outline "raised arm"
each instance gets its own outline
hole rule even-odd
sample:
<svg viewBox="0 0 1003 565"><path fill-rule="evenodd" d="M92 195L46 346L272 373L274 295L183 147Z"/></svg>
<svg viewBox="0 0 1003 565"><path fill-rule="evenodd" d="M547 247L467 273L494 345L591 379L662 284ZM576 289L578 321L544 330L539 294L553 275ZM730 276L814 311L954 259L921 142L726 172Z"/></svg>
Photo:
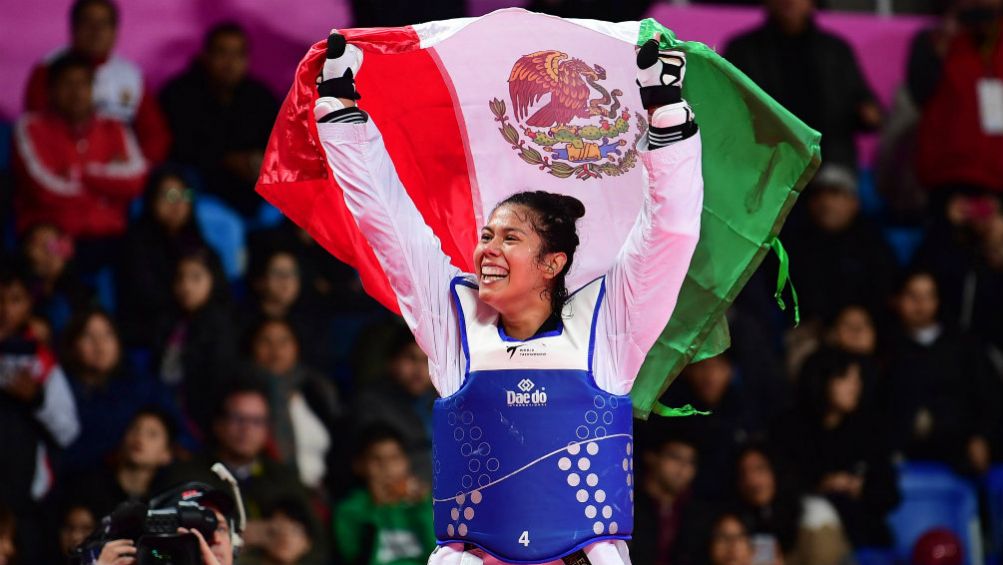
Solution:
<svg viewBox="0 0 1003 565"><path fill-rule="evenodd" d="M347 44L341 35L334 33L329 37L328 56L319 90L321 95L315 107L318 131L330 168L343 191L346 204L375 253L396 295L403 317L415 336L418 344L428 354L433 381L440 394L447 395L459 388L460 373L451 369L458 351L458 329L449 296L450 281L460 273L441 249L440 242L425 222L400 181L377 128L362 111L355 107L356 94L353 77L362 61L361 51Z"/></svg>
<svg viewBox="0 0 1003 565"><path fill-rule="evenodd" d="M605 369L596 373L601 387L612 392L625 393L629 391L648 352L666 325L673 311L699 237L703 192L700 139L691 109L681 96L686 57L680 52L658 52L656 40L650 40L638 54L639 76L643 104L649 109L651 125L645 145L640 153L647 175L647 188L642 208L614 264L607 273L607 295L599 320L606 337Z"/></svg>

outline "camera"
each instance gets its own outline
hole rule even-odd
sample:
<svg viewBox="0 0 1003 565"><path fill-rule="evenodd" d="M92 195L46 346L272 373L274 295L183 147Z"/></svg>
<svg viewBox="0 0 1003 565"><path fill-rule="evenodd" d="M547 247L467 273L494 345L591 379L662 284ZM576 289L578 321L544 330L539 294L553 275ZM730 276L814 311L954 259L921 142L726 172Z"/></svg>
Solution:
<svg viewBox="0 0 1003 565"><path fill-rule="evenodd" d="M73 562L82 565L96 562L105 544L115 539L133 539L136 546L136 564L141 565L202 565L198 540L193 534L178 534L178 528L197 530L208 540L212 540L217 526L217 520L214 510L193 501L180 500L173 508L151 509L139 502L125 502L110 515L102 519L102 523L95 535L77 549Z"/></svg>
<svg viewBox="0 0 1003 565"><path fill-rule="evenodd" d="M184 483L152 498L149 505L134 501L125 502L109 515L103 518L97 530L75 550L70 562L74 565L88 565L96 563L106 543L120 539L132 539L136 545L136 565L203 565L198 537L191 533L178 533L179 528L197 531L211 544L219 525L217 513L228 522L232 545L235 552L242 544L240 536L245 520L239 489L234 478L221 464L217 463L212 470L229 488L232 494L201 482Z"/></svg>

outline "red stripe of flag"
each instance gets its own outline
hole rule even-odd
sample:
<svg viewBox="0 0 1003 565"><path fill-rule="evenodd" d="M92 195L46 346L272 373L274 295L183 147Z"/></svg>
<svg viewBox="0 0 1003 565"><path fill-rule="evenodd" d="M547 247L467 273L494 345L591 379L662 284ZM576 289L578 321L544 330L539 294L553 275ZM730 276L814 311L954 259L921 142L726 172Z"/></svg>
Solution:
<svg viewBox="0 0 1003 565"><path fill-rule="evenodd" d="M468 271L477 235L464 133L447 79L430 50L419 49L419 39L412 28L343 29L346 39L364 49L364 61L357 78L357 88L363 97L359 105L370 114L383 133L385 144L404 186L429 226L441 239L443 249L457 266ZM339 259L357 269L367 292L389 309L398 311L396 298L371 249L345 205L342 192L329 173L312 113L316 92L315 79L323 62L326 41L314 45L297 68L295 81L282 106L271 135L256 190Z"/></svg>

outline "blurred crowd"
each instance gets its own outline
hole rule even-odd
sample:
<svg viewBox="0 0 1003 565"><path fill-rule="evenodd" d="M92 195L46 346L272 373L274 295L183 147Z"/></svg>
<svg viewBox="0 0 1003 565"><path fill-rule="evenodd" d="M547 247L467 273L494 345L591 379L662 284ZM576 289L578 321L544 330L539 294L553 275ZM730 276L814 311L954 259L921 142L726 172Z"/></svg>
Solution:
<svg viewBox="0 0 1003 565"><path fill-rule="evenodd" d="M434 547L431 513L431 408L435 397L425 357L401 322L365 295L355 272L322 250L303 230L275 217L252 190L279 104L275 94L247 73L253 46L239 25L221 22L210 30L191 66L154 93L137 65L114 54L120 14L112 0L76 0L71 11L69 44L38 63L24 86L25 111L12 126L12 165L2 176L4 243L0 275L0 565L60 563L121 501L147 498L183 480L211 480L209 466L219 460L238 478L249 519L240 564L420 565ZM891 107L881 107L846 40L815 26L813 0L765 0L766 23L732 39L721 54L822 135L823 165L782 230L800 303L800 326L774 306L776 265L767 260L727 314L734 345L727 353L689 366L661 400L711 411L711 416L637 422L637 495L633 562L648 565L842 564L854 561L854 550L892 544L886 517L900 502L896 469L902 461L940 461L964 477L979 478L1003 455L1003 0L957 0L914 8L937 16L911 43L906 78ZM354 3L358 26L393 25L463 15L463 2L406 3L387 1ZM529 8L569 16L636 19L646 7L629 3L538 0ZM881 135L874 167L862 172L855 139L864 131ZM220 236L205 222L220 215L246 230L246 246ZM854 8L834 1L823 7Z"/></svg>

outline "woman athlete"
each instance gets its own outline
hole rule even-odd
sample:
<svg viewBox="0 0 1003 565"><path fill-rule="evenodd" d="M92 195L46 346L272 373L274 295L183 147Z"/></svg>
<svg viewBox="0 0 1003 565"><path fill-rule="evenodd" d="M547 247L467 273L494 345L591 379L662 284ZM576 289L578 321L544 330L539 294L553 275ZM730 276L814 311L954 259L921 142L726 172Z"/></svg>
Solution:
<svg viewBox="0 0 1003 565"><path fill-rule="evenodd" d="M318 131L330 167L361 232L366 236L391 284L405 320L428 357L433 382L441 397L434 407L433 455L435 528L439 546L429 559L429 565L517 563L630 565L627 549L633 522L631 407L628 393L645 356L669 320L698 239L703 193L700 140L690 107L680 96L686 60L682 52L660 52L654 39L638 50L638 85L652 125L640 153L648 176L644 204L614 264L603 276L569 294L564 284L579 242L574 223L587 212L576 198L538 191L517 193L496 206L482 230L472 258L476 273L463 273L452 265L401 184L375 124L354 104L359 98L353 78L362 63L362 52L332 31L315 107Z"/></svg>

